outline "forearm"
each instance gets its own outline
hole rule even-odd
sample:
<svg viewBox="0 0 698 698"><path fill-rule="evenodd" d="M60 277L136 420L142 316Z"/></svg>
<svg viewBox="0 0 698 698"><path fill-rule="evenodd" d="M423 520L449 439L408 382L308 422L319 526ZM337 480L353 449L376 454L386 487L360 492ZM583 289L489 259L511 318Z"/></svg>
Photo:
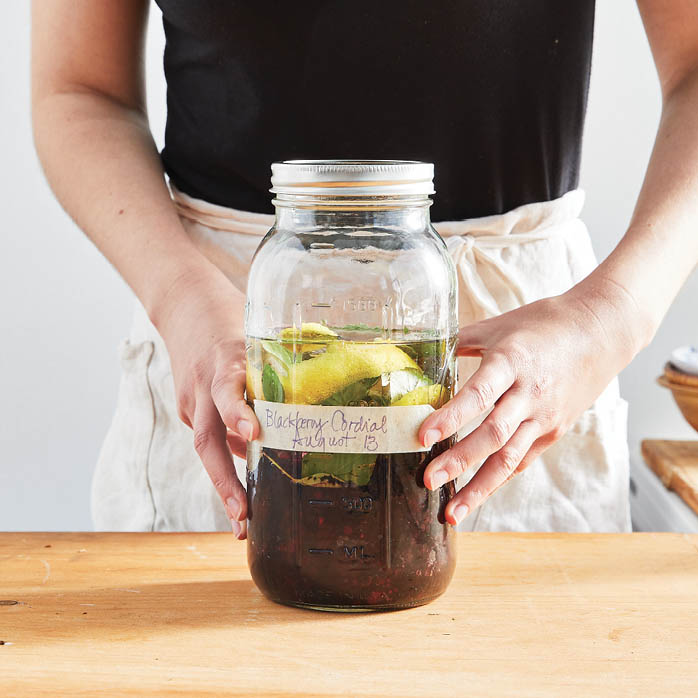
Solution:
<svg viewBox="0 0 698 698"><path fill-rule="evenodd" d="M607 289L611 296L617 295L628 312L618 321L630 324L636 351L650 341L671 303L698 261L698 71L689 74L666 96L655 144L641 192L628 230L614 251L582 284L583 289Z"/></svg>
<svg viewBox="0 0 698 698"><path fill-rule="evenodd" d="M159 158L144 114L93 91L79 89L53 93L34 100L34 126L37 149L50 184L65 209L115 267L134 291L157 324L164 323L178 294L185 293L195 287L220 284L220 273L196 248L182 226L168 192Z"/></svg>

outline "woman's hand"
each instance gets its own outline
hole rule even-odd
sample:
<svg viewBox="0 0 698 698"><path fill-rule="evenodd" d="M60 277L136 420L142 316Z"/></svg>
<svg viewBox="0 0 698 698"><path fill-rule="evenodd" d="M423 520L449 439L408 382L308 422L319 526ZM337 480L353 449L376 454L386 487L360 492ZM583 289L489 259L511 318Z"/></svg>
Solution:
<svg viewBox="0 0 698 698"><path fill-rule="evenodd" d="M524 469L563 434L632 358L638 349L640 332L637 308L625 291L610 282L602 282L590 278L563 295L542 300L462 329L459 335L458 356L482 356L481 365L452 399L424 421L419 434L420 440L427 446L448 437L488 410L493 410L477 428L427 466L424 476L425 485L432 491L484 461L469 483L459 491L446 508L446 519L455 525L482 503L500 486Z"/></svg>
<svg viewBox="0 0 698 698"><path fill-rule="evenodd" d="M235 535L241 539L246 537L247 502L245 490L237 476L231 452L245 458L246 442L254 439L260 431L254 412L245 401L246 364L243 328L244 297L217 269L208 274L194 274L180 278L169 292L153 320L164 340L170 356L180 418L193 429L194 446L224 504Z"/></svg>

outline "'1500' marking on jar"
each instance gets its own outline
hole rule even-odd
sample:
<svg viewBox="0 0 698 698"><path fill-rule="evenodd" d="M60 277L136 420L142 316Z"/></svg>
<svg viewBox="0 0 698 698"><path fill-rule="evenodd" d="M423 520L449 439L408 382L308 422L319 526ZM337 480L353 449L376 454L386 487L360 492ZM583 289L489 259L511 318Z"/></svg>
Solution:
<svg viewBox="0 0 698 698"><path fill-rule="evenodd" d="M371 297L364 297L362 298L349 298L344 300L343 305L343 310L350 312L376 312L378 308L378 304L377 300Z"/></svg>
<svg viewBox="0 0 698 698"><path fill-rule="evenodd" d="M279 414L274 408L265 408L265 427L281 430L293 429L291 440L294 449L313 448L329 449L347 446L352 443L361 445L362 450L373 451L378 447L374 434L387 434L388 425L386 414L375 420L362 415L355 419L349 418L341 408L335 409L328 419L303 417L298 409L294 414Z"/></svg>

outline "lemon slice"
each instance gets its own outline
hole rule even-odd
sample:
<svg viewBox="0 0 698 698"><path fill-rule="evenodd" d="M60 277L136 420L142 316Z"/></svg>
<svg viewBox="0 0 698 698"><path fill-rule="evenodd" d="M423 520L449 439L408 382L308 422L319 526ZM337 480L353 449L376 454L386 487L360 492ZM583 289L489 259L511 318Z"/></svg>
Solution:
<svg viewBox="0 0 698 698"><path fill-rule="evenodd" d="M392 345L373 345L337 342L328 344L325 353L291 366L288 376L282 378L287 403L298 404L318 404L351 383L390 372L407 368L418 369L417 365L404 351Z"/></svg>
<svg viewBox="0 0 698 698"><path fill-rule="evenodd" d="M325 326L319 323L302 323L300 329L295 326L284 328L279 334L280 341L288 347L295 345L296 352L307 352L322 348L327 341L334 339L338 337L337 333ZM304 343L299 348L298 344L299 340L308 340L309 343Z"/></svg>
<svg viewBox="0 0 698 698"><path fill-rule="evenodd" d="M280 333L280 337L284 340L313 339L323 339L329 337L338 337L337 333L324 325L317 323L302 323L300 330L295 326L284 328Z"/></svg>
<svg viewBox="0 0 698 698"><path fill-rule="evenodd" d="M439 384L434 384L430 385L422 385L407 393L390 404L394 406L411 406L416 405L429 404L436 408L440 407L446 401L448 397L446 389Z"/></svg>
<svg viewBox="0 0 698 698"><path fill-rule="evenodd" d="M391 403L405 395L419 386L429 385L431 382L420 370L408 369L396 371L382 377L369 391L369 397L380 396L386 396Z"/></svg>
<svg viewBox="0 0 698 698"><path fill-rule="evenodd" d="M247 363L246 372L246 394L248 400L263 399L262 371L249 363Z"/></svg>

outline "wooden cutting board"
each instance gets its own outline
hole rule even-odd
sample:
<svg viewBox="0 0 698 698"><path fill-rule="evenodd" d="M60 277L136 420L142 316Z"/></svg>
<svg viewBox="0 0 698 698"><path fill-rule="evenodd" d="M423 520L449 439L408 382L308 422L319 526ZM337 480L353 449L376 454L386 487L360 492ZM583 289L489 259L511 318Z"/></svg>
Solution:
<svg viewBox="0 0 698 698"><path fill-rule="evenodd" d="M25 696L415 696L693 696L698 695L698 536L667 534L585 535L545 534L459 534L457 575L445 596L428 606L394 613L341 615L291 609L266 601L254 587L246 567L245 546L228 534L36 534L0 534L0 643L0 696Z"/></svg>
<svg viewBox="0 0 698 698"><path fill-rule="evenodd" d="M642 454L647 464L657 475L668 489L674 490L698 515L698 441L644 440L642 444Z"/></svg>

